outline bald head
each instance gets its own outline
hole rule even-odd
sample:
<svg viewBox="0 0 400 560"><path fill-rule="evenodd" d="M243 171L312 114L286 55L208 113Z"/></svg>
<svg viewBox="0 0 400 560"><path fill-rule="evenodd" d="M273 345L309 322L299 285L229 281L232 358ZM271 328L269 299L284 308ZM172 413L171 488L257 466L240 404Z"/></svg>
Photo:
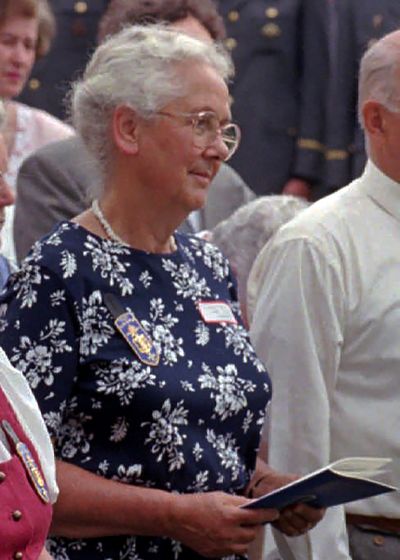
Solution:
<svg viewBox="0 0 400 560"><path fill-rule="evenodd" d="M400 111L400 31L395 31L385 36L370 47L365 53L361 60L359 76L359 92L358 103L360 124L364 128L363 108L366 101L373 100L378 102L391 111Z"/></svg>
<svg viewBox="0 0 400 560"><path fill-rule="evenodd" d="M360 120L365 132L368 156L383 173L400 184L400 160L399 156L400 138L400 30L386 36L376 43L366 52L361 61L359 85L359 110Z"/></svg>

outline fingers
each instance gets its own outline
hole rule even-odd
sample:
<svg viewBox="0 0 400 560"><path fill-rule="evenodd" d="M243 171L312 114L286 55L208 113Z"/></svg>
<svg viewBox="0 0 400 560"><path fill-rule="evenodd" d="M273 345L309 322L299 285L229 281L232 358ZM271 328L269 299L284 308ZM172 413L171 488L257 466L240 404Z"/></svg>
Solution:
<svg viewBox="0 0 400 560"><path fill-rule="evenodd" d="M278 510L272 509L267 509L261 508L252 510L248 509L240 509L241 515L240 521L241 525L254 526L258 526L263 525L266 523L271 523L279 519L280 514L279 514Z"/></svg>
<svg viewBox="0 0 400 560"><path fill-rule="evenodd" d="M249 545L255 539L258 529L266 522L276 520L279 516L278 510L252 510L239 507L252 502L248 499L219 492L211 493L178 495L174 497L169 536L183 543L205 557L218 557L236 554L245 554Z"/></svg>
<svg viewBox="0 0 400 560"><path fill-rule="evenodd" d="M305 504L297 504L293 509L294 512L301 516L307 521L314 524L318 523L324 517L326 510L325 508L317 508L309 506Z"/></svg>
<svg viewBox="0 0 400 560"><path fill-rule="evenodd" d="M324 509L313 508L304 504L297 504L296 506L287 508L281 512L281 515L279 519L274 525L282 532L288 536L298 536L306 533L310 530L315 527L317 523L321 520L325 512Z"/></svg>
<svg viewBox="0 0 400 560"><path fill-rule="evenodd" d="M312 528L312 524L307 522L300 516L299 516L290 510L285 510L287 511L282 512L280 517L278 521L274 524L279 530L288 536L298 536L303 534Z"/></svg>

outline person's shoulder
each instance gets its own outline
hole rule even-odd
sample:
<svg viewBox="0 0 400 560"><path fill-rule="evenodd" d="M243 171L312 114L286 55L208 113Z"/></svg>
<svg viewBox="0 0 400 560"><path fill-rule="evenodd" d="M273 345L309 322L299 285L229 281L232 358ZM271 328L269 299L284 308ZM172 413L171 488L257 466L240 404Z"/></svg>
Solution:
<svg viewBox="0 0 400 560"><path fill-rule="evenodd" d="M79 155L81 148L81 144L77 136L73 135L44 145L38 148L27 157L23 162L22 167L28 165L32 162L42 160L52 160L54 159L59 162L60 157L69 159L71 154Z"/></svg>
<svg viewBox="0 0 400 560"><path fill-rule="evenodd" d="M73 255L75 260L81 255L87 237L82 227L75 223L70 221L62 221L55 226L49 233L35 243L30 252L24 260L22 266L36 264L51 269L56 269L60 264L63 255Z"/></svg>
<svg viewBox="0 0 400 560"><path fill-rule="evenodd" d="M190 248L194 251L199 251L203 252L209 250L222 254L218 247L212 243L211 239L210 232L206 230L198 233L187 233L175 232L175 236L178 243L181 248Z"/></svg>
<svg viewBox="0 0 400 560"><path fill-rule="evenodd" d="M245 183L241 177L238 172L229 165L225 163L222 163L219 170L214 179L218 179L223 182Z"/></svg>
<svg viewBox="0 0 400 560"><path fill-rule="evenodd" d="M209 240L209 232L206 231L195 234L188 234L176 232L175 234L180 250L191 260L199 265L200 263L213 270L218 269L218 273L217 275L220 280L229 276L230 272L229 262L217 246L210 241Z"/></svg>
<svg viewBox="0 0 400 560"><path fill-rule="evenodd" d="M238 172L229 165L223 162L218 172L215 176L212 182L212 189L210 190L210 194L215 193L221 196L226 194L229 195L240 195L242 201L246 202L256 197L255 193L250 188L246 183Z"/></svg>
<svg viewBox="0 0 400 560"><path fill-rule="evenodd" d="M324 198L316 202L301 212L279 230L274 239L280 242L299 240L312 243L316 243L326 241L330 239L339 239L350 232L352 226L354 226L354 220L362 219L362 210L360 213L360 204L363 198L357 187L358 179L347 186Z"/></svg>
<svg viewBox="0 0 400 560"><path fill-rule="evenodd" d="M32 183L43 193L43 183L45 183L48 192L60 193L61 199L57 202L66 206L68 200L72 207L65 207L66 213L64 217L68 218L82 211L87 205L88 188L99 178L92 159L87 150L78 136L74 135L58 141L47 143L34 151L24 160L19 171L18 188L31 188Z"/></svg>

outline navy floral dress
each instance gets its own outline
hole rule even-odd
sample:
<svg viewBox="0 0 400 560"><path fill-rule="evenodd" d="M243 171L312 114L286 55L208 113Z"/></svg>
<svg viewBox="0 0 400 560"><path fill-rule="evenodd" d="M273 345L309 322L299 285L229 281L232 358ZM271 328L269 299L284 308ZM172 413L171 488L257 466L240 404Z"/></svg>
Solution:
<svg viewBox="0 0 400 560"><path fill-rule="evenodd" d="M19 272L12 276L0 304L0 343L14 364L22 370L34 391L55 444L57 457L105 477L125 483L180 492L220 491L242 494L253 472L263 419L270 396L270 380L249 342L248 335L240 320L235 288L227 262L216 247L195 237L176 234L177 250L170 255L148 254L96 236L77 224L62 222L47 238L36 244ZM198 554L169 539L127 536L98 539L51 539L51 551L56 559L175 560L198 559ZM117 330L104 296L111 293L123 309L132 311L148 334L161 358L156 367L142 362ZM206 321L199 312L198 302L229 301L238 324Z"/></svg>

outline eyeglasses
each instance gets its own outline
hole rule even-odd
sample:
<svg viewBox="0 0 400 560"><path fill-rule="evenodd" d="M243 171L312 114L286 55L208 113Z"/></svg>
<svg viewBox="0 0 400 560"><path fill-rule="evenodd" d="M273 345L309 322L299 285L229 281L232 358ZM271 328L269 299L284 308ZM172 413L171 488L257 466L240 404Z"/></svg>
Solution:
<svg viewBox="0 0 400 560"><path fill-rule="evenodd" d="M158 111L157 115L173 118L182 119L187 125L191 125L193 130L194 136L193 142L195 146L203 150L212 145L220 134L223 141L228 151L224 161L228 160L233 156L239 145L241 134L239 126L234 123L229 123L221 126L217 116L213 111L205 111L197 113L187 113L183 112L175 113L171 113L163 111Z"/></svg>

